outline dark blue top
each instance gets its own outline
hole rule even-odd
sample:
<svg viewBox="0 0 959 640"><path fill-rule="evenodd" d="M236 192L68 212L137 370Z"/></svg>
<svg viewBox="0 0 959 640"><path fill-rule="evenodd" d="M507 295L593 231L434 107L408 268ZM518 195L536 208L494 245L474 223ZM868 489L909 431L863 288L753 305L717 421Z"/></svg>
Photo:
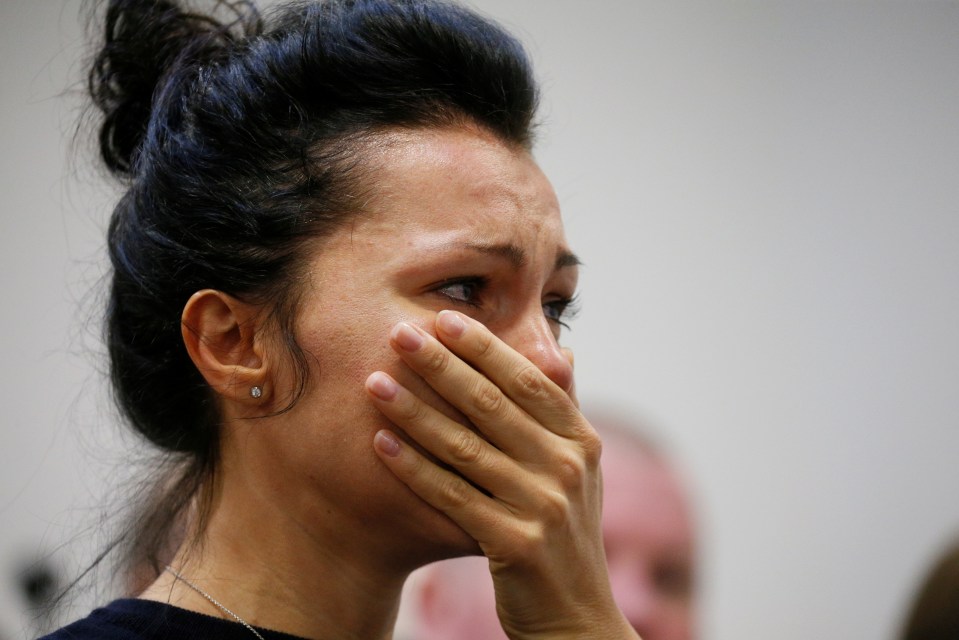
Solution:
<svg viewBox="0 0 959 640"><path fill-rule="evenodd" d="M120 599L94 611L87 617L58 630L39 640L90 640L257 640L250 630L236 622L202 614L159 602L135 599ZM257 627L257 631L267 640L305 640L296 636Z"/></svg>

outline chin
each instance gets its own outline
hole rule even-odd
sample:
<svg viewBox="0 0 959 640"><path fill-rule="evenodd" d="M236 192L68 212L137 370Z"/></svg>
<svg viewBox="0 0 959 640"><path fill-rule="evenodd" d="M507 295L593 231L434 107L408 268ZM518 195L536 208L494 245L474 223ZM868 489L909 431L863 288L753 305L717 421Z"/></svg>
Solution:
<svg viewBox="0 0 959 640"><path fill-rule="evenodd" d="M418 503L415 507L400 509L406 524L403 528L403 533L385 530L384 535L392 536L392 544L396 549L396 557L403 559L410 571L427 564L438 561L458 557L483 555L479 543L448 517L435 509L410 492L410 497ZM403 535L406 540L398 540L398 535ZM409 491L404 485L404 490Z"/></svg>

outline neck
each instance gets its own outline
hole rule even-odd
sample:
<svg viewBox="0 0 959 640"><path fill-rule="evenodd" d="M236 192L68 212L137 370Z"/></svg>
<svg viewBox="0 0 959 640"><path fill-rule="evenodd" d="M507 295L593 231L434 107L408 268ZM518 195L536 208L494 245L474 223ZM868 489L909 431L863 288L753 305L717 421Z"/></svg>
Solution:
<svg viewBox="0 0 959 640"><path fill-rule="evenodd" d="M410 568L396 563L397 554L387 554L371 542L365 544L361 523L339 522L328 509L313 508L311 522L322 522L308 528L287 515L291 511L278 507L275 502L248 489L227 491L236 482L221 482L214 493L210 516L197 544L184 544L170 564L176 571L249 624L308 638L363 639L390 640L395 622L401 589ZM202 613L230 618L196 591L165 572L139 597L165 602Z"/></svg>

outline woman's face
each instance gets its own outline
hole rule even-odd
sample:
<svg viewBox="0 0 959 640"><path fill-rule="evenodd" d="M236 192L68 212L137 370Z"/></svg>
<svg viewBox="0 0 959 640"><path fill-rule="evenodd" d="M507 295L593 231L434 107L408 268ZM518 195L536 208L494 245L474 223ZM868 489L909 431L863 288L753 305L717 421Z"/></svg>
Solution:
<svg viewBox="0 0 959 640"><path fill-rule="evenodd" d="M296 324L296 338L310 360L309 388L293 409L276 420L289 423L257 433L256 467L264 469L265 488L283 503L283 511L309 530L335 536L344 531L350 545L369 536L371 545L383 545L385 536L415 564L434 557L416 558L418 549L430 549L426 555L442 556L474 552L476 544L452 522L420 500L393 476L376 457L371 444L375 431L391 425L370 403L363 383L374 370L385 371L439 409L465 423L463 418L404 365L389 346L389 331L400 321L414 323L433 333L434 318L441 309L453 309L474 316L566 390L572 387L572 368L558 341L577 282L576 259L567 247L556 197L548 181L526 151L509 148L485 133L466 128L385 133L372 146L372 171L365 178L374 187L361 205L363 212L319 246L309 262Z"/></svg>

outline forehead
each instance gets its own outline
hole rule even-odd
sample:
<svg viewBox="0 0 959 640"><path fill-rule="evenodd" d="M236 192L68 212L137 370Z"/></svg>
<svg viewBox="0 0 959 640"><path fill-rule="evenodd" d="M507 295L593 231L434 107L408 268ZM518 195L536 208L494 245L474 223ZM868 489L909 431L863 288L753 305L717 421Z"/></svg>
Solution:
<svg viewBox="0 0 959 640"><path fill-rule="evenodd" d="M368 215L360 217L358 224L394 231L398 228L428 230L435 236L479 236L486 240L512 240L520 230L527 232L546 232L553 243L566 247L557 199L550 183L525 149L510 147L479 128L459 128L394 131L378 134L371 142L369 168L370 194L362 208Z"/></svg>

